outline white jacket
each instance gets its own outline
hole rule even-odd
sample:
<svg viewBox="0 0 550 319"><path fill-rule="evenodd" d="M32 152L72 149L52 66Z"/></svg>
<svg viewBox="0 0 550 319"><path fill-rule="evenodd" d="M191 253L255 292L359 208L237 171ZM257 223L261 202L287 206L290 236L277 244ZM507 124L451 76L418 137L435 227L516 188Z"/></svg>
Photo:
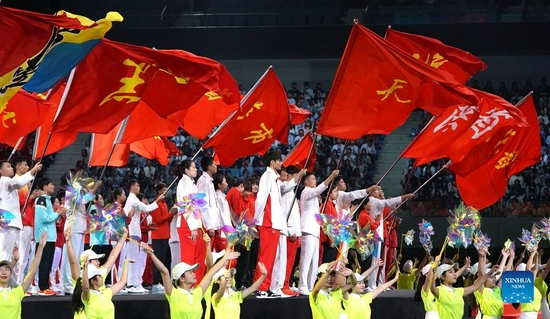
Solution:
<svg viewBox="0 0 550 319"><path fill-rule="evenodd" d="M315 218L315 215L320 213L320 209L318 197L321 194L328 188L323 182L315 188L305 187L302 192L300 197L301 217L301 229L302 233L306 233L314 236L318 238L320 235L320 227Z"/></svg>
<svg viewBox="0 0 550 319"><path fill-rule="evenodd" d="M255 217L259 222L258 226L262 226L264 221L264 217L268 196L270 197L271 205L271 221L273 229L282 230L285 225L286 227L286 222L283 217L282 203L280 187L277 183L279 176L274 170L269 167L266 170L262 175L259 182L258 191L255 202Z"/></svg>
<svg viewBox="0 0 550 319"><path fill-rule="evenodd" d="M397 197L381 200L370 196L369 201L371 203L371 207L370 214L372 218L377 218L375 217L381 214L383 218L383 211L385 207L390 207L398 205L402 203L401 197ZM384 223L381 222L377 229L377 233L380 237L380 239L384 239L383 234L384 236Z"/></svg>
<svg viewBox="0 0 550 319"><path fill-rule="evenodd" d="M135 194L130 193L127 198L124 208L125 215L128 216L134 207L136 207L136 210L131 220L129 227L129 235L132 237L136 237L141 239L141 230L140 226L141 216L141 212L148 213L158 208L158 204L155 202L151 204L146 205L139 200Z"/></svg>
<svg viewBox="0 0 550 319"><path fill-rule="evenodd" d="M281 188L283 195L282 199L282 203L283 211L285 215L285 221L287 226L287 230L285 235L292 236L292 235L301 236L301 230L300 215L299 204L298 200L294 200L295 196L294 188L297 186L293 178L290 182L282 182L283 186Z"/></svg>
<svg viewBox="0 0 550 319"><path fill-rule="evenodd" d="M184 174L178 183L176 193L176 198L177 202L176 204L182 201L184 196L198 192L197 187L192 179L188 176ZM190 230L192 231L201 228L201 220L194 217L191 213L189 216L185 216ZM176 226L177 228L181 227L181 220L182 216L181 214L177 216Z"/></svg>
<svg viewBox="0 0 550 319"><path fill-rule="evenodd" d="M212 177L205 172L204 172L198 180L196 185L199 193L203 193L206 195L204 199L207 203L206 207L202 213L202 221L206 230L212 230L210 229L218 230L220 227L219 213L219 209L217 204L217 200L216 191L215 191Z"/></svg>
<svg viewBox="0 0 550 319"><path fill-rule="evenodd" d="M12 178L6 177L7 176L0 177L0 208L10 212L16 217L9 223L9 227L13 227L21 230L23 228L21 214L21 208L19 202L19 197L18 190L24 186L28 183L33 180L34 176L29 172L28 172L21 176L16 175Z"/></svg>

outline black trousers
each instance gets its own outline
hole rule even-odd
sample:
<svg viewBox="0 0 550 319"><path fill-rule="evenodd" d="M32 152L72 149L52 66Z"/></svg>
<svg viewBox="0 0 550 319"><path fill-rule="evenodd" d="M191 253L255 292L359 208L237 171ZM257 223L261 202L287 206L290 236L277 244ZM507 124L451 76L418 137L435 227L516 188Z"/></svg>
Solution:
<svg viewBox="0 0 550 319"><path fill-rule="evenodd" d="M50 288L49 280L49 275L51 271L55 250L55 242L47 242L43 250L42 257L39 264L39 290L45 290ZM39 247L39 244L36 244L36 251Z"/></svg>
<svg viewBox="0 0 550 319"><path fill-rule="evenodd" d="M152 239L152 247L156 256L163 264L166 268L170 270L171 264L171 252L169 244L169 239ZM162 283L161 272L155 267L153 267L153 285L157 284Z"/></svg>

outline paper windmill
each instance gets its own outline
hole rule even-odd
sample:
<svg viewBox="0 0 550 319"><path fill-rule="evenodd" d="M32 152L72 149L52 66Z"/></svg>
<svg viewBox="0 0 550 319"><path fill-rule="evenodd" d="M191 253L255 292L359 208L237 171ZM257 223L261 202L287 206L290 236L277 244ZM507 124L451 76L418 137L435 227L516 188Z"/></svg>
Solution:
<svg viewBox="0 0 550 319"><path fill-rule="evenodd" d="M406 231L408 232L404 235L404 239L405 243L409 246L412 245L414 238L415 231L411 229L412 230Z"/></svg>
<svg viewBox="0 0 550 319"><path fill-rule="evenodd" d="M73 175L72 172L67 180L68 185L61 187L66 190L65 201L73 200L76 206L81 205L85 197L90 196L89 200L92 200L94 195L91 191L95 183L93 179L88 177L82 177L82 173L80 171Z"/></svg>
<svg viewBox="0 0 550 319"><path fill-rule="evenodd" d="M537 231L532 234L527 230L526 229L522 229L522 237L518 237L518 241L522 242L522 246L525 246L527 250L531 251L531 250L535 249L540 241L541 240L540 235Z"/></svg>
<svg viewBox="0 0 550 319"><path fill-rule="evenodd" d="M419 240L422 245L426 251L431 252L432 248L433 250L433 245L431 240L431 236L435 235L434 229L431 223L431 222L426 221L423 219L421 223L418 224L420 232L419 233Z"/></svg>
<svg viewBox="0 0 550 319"><path fill-rule="evenodd" d="M107 240L121 236L123 232L122 229L125 225L125 216L122 216L119 203L111 204L103 208L96 204L98 214L93 214L87 213L86 216L89 221L88 233L101 237L97 239L101 241Z"/></svg>
<svg viewBox="0 0 550 319"><path fill-rule="evenodd" d="M0 209L0 233L5 232L9 229L9 226L10 222L16 218L16 216L10 212L2 209Z"/></svg>
<svg viewBox="0 0 550 319"><path fill-rule="evenodd" d="M534 225L535 226L537 231L540 235L542 238L550 240L550 221L548 218L544 218L539 221L540 222L535 222Z"/></svg>
<svg viewBox="0 0 550 319"><path fill-rule="evenodd" d="M504 244L504 248L508 250L514 250L515 252L515 242L510 240L511 239L507 239L507 240Z"/></svg>
<svg viewBox="0 0 550 319"><path fill-rule="evenodd" d="M491 239L489 238L487 234L483 234L480 230L476 230L473 242L475 247L478 251L480 253L485 252L483 253L488 254L490 255L488 249L490 246Z"/></svg>
<svg viewBox="0 0 550 319"><path fill-rule="evenodd" d="M360 255L362 260L364 260L372 254L374 250L375 245L381 241L377 233L372 231L371 230L369 224L365 227L356 233L357 235L353 247Z"/></svg>
<svg viewBox="0 0 550 319"><path fill-rule="evenodd" d="M450 225L448 229L448 242L449 246L454 247L460 246L462 244L466 249L471 243L475 230L481 228L481 218L477 209L467 206L462 202L454 212L453 217L449 217L448 220Z"/></svg>
<svg viewBox="0 0 550 319"><path fill-rule="evenodd" d="M178 214L187 214L191 215L192 214L195 219L201 219L202 210L206 207L207 203L204 199L206 195L203 193L193 193L183 197L182 201L179 202L175 205L178 206Z"/></svg>
<svg viewBox="0 0 550 319"><path fill-rule="evenodd" d="M254 239L259 237L258 231L256 225L260 222L253 218L246 218L247 210L238 216L232 211L231 217L233 225L235 225L235 228L229 225L222 226L222 230L227 234L227 241L230 246L234 246L240 243L241 244L246 247L247 250L250 250L250 247Z"/></svg>
<svg viewBox="0 0 550 319"><path fill-rule="evenodd" d="M356 237L357 237L356 232L357 226L356 222L351 220L353 215L343 210L341 210L336 217L331 215L323 214L316 214L315 217L317 222L321 227L322 231L332 240L332 246L336 247L345 242L351 247Z"/></svg>

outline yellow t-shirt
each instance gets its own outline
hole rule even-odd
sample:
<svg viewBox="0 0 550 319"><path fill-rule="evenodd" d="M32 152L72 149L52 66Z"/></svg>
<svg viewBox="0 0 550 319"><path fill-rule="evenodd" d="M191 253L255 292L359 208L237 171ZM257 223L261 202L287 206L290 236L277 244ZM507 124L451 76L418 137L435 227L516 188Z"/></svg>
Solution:
<svg viewBox="0 0 550 319"><path fill-rule="evenodd" d="M18 286L13 288L0 288L0 313L2 318L9 319L21 319L21 302L25 295L22 286Z"/></svg>
<svg viewBox="0 0 550 319"><path fill-rule="evenodd" d="M73 319L87 319L84 309L83 311L78 313L74 313L74 315ZM105 284L109 271L106 271L106 275L101 277L103 277L103 286L98 289L101 291L105 289L106 289ZM77 280L73 281L73 291L74 289L77 281L75 281ZM100 266L100 269L104 269L106 267Z"/></svg>
<svg viewBox="0 0 550 319"><path fill-rule="evenodd" d="M438 286L439 297L437 299L437 306L440 319L462 319L464 311L464 301L463 297L464 293L464 288L452 288L444 286Z"/></svg>
<svg viewBox="0 0 550 319"><path fill-rule="evenodd" d="M521 312L537 312L540 310L541 306L542 296L538 289L534 287L534 298L532 302L528 303L521 303L520 308Z"/></svg>
<svg viewBox="0 0 550 319"><path fill-rule="evenodd" d="M501 296L501 292L499 287L492 288L484 288L482 295L478 290L474 291L474 295L477 301L480 306L481 313L485 316L492 317L501 317L503 313L504 307L503 301Z"/></svg>
<svg viewBox="0 0 550 319"><path fill-rule="evenodd" d="M345 310L348 316L348 319L371 319L371 309L370 305L372 302L372 293L366 293L361 295L354 293L350 293L348 299L343 301Z"/></svg>
<svg viewBox="0 0 550 319"><path fill-rule="evenodd" d="M438 311L436 301L436 299L432 292L428 289L426 292L424 289L421 289L421 298L423 302L424 306L426 312L436 312Z"/></svg>
<svg viewBox="0 0 550 319"><path fill-rule="evenodd" d="M170 296L166 295L168 301L170 306L171 319L200 319L203 313L203 310L201 302L203 296L201 287L188 291L184 289L180 288L173 288Z"/></svg>
<svg viewBox="0 0 550 319"><path fill-rule="evenodd" d="M310 294L309 297L310 306L312 310L312 315L313 319L332 319L339 318L340 314L342 314L343 310L341 306L341 302L343 298L342 294L341 289L337 289L328 293L322 290L317 294L316 301L313 297L313 294Z"/></svg>
<svg viewBox="0 0 550 319"><path fill-rule="evenodd" d="M100 291L90 290L90 297L87 302L83 300L85 313L87 319L115 319L115 309L114 305L112 301L112 289L104 289Z"/></svg>
<svg viewBox="0 0 550 319"><path fill-rule="evenodd" d="M545 282L540 276L537 276L535 279L534 286L538 289L542 296L547 296L548 290L548 286Z"/></svg>
<svg viewBox="0 0 550 319"><path fill-rule="evenodd" d="M213 295L212 297L212 304L214 311L216 319L240 319L240 304L243 302L242 293L243 292L239 291L237 292L233 292L229 294L226 293L217 303L215 300Z"/></svg>
<svg viewBox="0 0 550 319"><path fill-rule="evenodd" d="M415 268L413 269L412 269L410 273L406 273L400 274L398 279L397 282L397 289L406 289L410 290L414 289L414 283L416 279L416 275L417 269Z"/></svg>

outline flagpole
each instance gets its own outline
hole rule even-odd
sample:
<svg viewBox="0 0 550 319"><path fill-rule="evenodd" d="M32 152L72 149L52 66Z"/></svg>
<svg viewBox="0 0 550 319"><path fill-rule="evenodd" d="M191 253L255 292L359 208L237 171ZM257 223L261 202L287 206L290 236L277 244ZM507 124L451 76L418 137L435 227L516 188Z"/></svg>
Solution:
<svg viewBox="0 0 550 319"><path fill-rule="evenodd" d="M129 114L122 122L120 127L118 131L107 159L99 178L98 181L101 181L103 177L108 166L108 164L114 152L115 146L119 143L123 136L130 116Z"/></svg>
<svg viewBox="0 0 550 319"><path fill-rule="evenodd" d="M330 183L328 188L329 192L326 197L323 204L322 208L320 212L321 214L325 212L324 211L328 202L330 192L332 187L334 183L334 178L333 178ZM344 156L345 150L347 146L348 142L348 140L345 140L344 148L337 164L336 170L337 168L338 170L340 166L343 158Z"/></svg>
<svg viewBox="0 0 550 319"><path fill-rule="evenodd" d="M25 136L21 136L23 137L20 137L18 141L12 151L7 160L9 162L12 158L13 156L16 152L23 140L24 140Z"/></svg>
<svg viewBox="0 0 550 319"><path fill-rule="evenodd" d="M292 209L296 201L296 199L297 193L302 181L303 177L304 176L302 176L297 184L297 186L295 187L293 200L287 214L287 223L289 219L291 214ZM313 150L315 146L315 139L317 135L313 133L312 140L313 138L312 146L311 146L307 157L303 168L307 170L308 164ZM290 156L292 152L287 155L288 158L289 154ZM293 150L293 152L296 148L296 146ZM310 134L312 133L307 133Z"/></svg>
<svg viewBox="0 0 550 319"><path fill-rule="evenodd" d="M229 120L233 118L235 114L239 111L244 103L248 100L250 96L261 82L267 75L268 73L273 67L270 65L268 68L260 78L254 85L247 93L240 102L240 104L239 108L231 113L216 129L207 139L203 144L204 145L205 144L211 139L226 125ZM201 147L195 154L191 159L191 160L195 160L195 159L202 150L203 152L203 148Z"/></svg>
<svg viewBox="0 0 550 319"><path fill-rule="evenodd" d="M426 185L445 169L453 163L450 160L427 180L411 194L415 195ZM405 199L394 209L382 220L385 221L390 217L396 213L399 208L405 204L408 200L409 199Z"/></svg>

